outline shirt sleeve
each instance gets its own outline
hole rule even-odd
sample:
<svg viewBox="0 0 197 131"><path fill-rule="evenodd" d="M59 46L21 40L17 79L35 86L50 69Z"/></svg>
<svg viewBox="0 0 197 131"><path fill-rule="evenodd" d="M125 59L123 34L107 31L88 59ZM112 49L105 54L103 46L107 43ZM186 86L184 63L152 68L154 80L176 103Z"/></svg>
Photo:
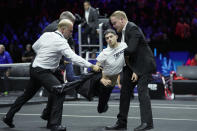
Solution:
<svg viewBox="0 0 197 131"><path fill-rule="evenodd" d="M70 58L70 59L73 63L83 67L90 67L92 64L81 57L74 53L68 44L69 43L66 43L63 50L62 51L62 55L63 55L68 58Z"/></svg>
<svg viewBox="0 0 197 131"><path fill-rule="evenodd" d="M100 65L103 65L106 58L103 52L103 51L97 56L96 60L102 64Z"/></svg>
<svg viewBox="0 0 197 131"><path fill-rule="evenodd" d="M40 48L39 45L39 39L33 44L32 49L33 49L36 54L39 48Z"/></svg>

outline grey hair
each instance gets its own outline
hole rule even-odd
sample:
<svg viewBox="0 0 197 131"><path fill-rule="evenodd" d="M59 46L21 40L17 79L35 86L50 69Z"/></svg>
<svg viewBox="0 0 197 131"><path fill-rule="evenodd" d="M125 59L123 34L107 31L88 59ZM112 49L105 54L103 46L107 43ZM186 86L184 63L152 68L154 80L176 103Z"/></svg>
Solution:
<svg viewBox="0 0 197 131"><path fill-rule="evenodd" d="M76 19L74 15L69 11L65 11L60 14L59 21L61 21L63 19L70 19L68 20L72 21L72 23L74 23Z"/></svg>

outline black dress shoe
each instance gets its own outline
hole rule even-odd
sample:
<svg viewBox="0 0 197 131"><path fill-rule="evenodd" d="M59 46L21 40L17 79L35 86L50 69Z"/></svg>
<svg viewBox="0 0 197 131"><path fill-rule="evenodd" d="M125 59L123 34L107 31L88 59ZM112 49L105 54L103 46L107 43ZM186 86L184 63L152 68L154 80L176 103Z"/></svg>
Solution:
<svg viewBox="0 0 197 131"><path fill-rule="evenodd" d="M126 130L127 128L128 127L124 124L117 123L113 126L108 126L104 128L107 130Z"/></svg>
<svg viewBox="0 0 197 131"><path fill-rule="evenodd" d="M51 114L46 113L44 109L40 117L42 118L40 119L47 120L49 119L49 115Z"/></svg>
<svg viewBox="0 0 197 131"><path fill-rule="evenodd" d="M8 119L5 115L2 119L3 122L11 128L14 128L16 126L13 124L13 120Z"/></svg>
<svg viewBox="0 0 197 131"><path fill-rule="evenodd" d="M103 113L107 111L108 109L108 105L106 105L102 110L102 108L98 106L97 109L98 113Z"/></svg>
<svg viewBox="0 0 197 131"><path fill-rule="evenodd" d="M64 126L58 125L60 126L48 126L47 124L47 128L50 129L52 130L50 131L66 131L66 127Z"/></svg>
<svg viewBox="0 0 197 131"><path fill-rule="evenodd" d="M143 131L153 129L153 125L152 124L142 123L142 124L134 129L134 131Z"/></svg>

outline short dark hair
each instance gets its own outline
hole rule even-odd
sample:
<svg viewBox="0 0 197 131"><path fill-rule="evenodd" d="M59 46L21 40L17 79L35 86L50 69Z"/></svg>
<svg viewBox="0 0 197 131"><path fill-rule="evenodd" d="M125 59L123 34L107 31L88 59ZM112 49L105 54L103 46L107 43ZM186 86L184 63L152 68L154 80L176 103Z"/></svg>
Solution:
<svg viewBox="0 0 197 131"><path fill-rule="evenodd" d="M83 4L84 3L89 3L90 5L90 0L84 0Z"/></svg>
<svg viewBox="0 0 197 131"><path fill-rule="evenodd" d="M104 32L104 36L109 33L111 33L115 35L116 35L118 34L114 31L116 30L111 29L108 29Z"/></svg>

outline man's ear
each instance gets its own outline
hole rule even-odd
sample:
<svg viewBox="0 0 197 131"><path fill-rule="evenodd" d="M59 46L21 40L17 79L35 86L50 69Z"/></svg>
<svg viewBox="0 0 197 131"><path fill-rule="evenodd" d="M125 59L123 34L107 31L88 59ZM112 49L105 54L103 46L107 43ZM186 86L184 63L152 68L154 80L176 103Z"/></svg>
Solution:
<svg viewBox="0 0 197 131"><path fill-rule="evenodd" d="M122 24L124 20L122 16L120 19Z"/></svg>
<svg viewBox="0 0 197 131"><path fill-rule="evenodd" d="M61 33L64 33L66 29L66 26L65 28L61 28Z"/></svg>

